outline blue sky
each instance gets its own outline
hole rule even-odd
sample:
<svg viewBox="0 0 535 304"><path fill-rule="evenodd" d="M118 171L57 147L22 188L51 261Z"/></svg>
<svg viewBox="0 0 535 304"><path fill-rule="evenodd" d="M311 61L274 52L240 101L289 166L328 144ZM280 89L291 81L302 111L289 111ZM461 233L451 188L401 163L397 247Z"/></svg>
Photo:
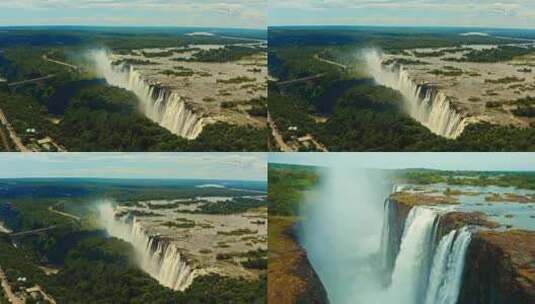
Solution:
<svg viewBox="0 0 535 304"><path fill-rule="evenodd" d="M93 177L116 178L173 178L204 179L246 180L255 180L266 181L267 175L266 153L260 153L35 153L0 153L0 178L47 177Z"/></svg>
<svg viewBox="0 0 535 304"><path fill-rule="evenodd" d="M417 168L439 169L446 170L465 170L486 171L491 170L502 171L506 170L517 171L535 171L535 153L331 153L327 154L313 153L271 153L268 158L271 163L283 163L309 165L330 166L337 166L341 165L346 167L363 168L390 169Z"/></svg>
<svg viewBox="0 0 535 304"><path fill-rule="evenodd" d="M143 26L191 26L214 27L265 28L266 24L266 0L0 0L0 25L88 25Z"/></svg>
<svg viewBox="0 0 535 304"><path fill-rule="evenodd" d="M269 0L268 9L268 25L383 25L406 26L457 26L480 27L520 28L535 28L535 0L507 0L503 1L489 0L291 0Z"/></svg>

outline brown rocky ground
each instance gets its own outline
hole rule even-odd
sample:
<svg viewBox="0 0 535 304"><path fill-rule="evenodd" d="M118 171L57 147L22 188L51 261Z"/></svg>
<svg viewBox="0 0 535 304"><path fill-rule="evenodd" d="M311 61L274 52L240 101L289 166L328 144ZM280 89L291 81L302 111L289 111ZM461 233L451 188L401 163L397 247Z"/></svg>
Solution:
<svg viewBox="0 0 535 304"><path fill-rule="evenodd" d="M474 212L470 213L462 212L451 212L441 217L441 224L448 228L448 231L461 228L461 227L469 225L475 225L492 229L500 227L498 223L488 220L486 215L480 212Z"/></svg>
<svg viewBox="0 0 535 304"><path fill-rule="evenodd" d="M391 195L391 199L392 199L401 204L405 205L409 207L421 205L433 205L454 204L458 204L458 198L453 196L441 195L430 195L422 193L408 192L398 192Z"/></svg>
<svg viewBox="0 0 535 304"><path fill-rule="evenodd" d="M327 303L327 298L326 293L317 275L310 264L305 251L300 247L294 233L294 229L296 222L296 218L290 217L273 216L269 218L269 224L268 228L269 232L268 283L268 303L286 304L301 303L310 303L314 304Z"/></svg>
<svg viewBox="0 0 535 304"><path fill-rule="evenodd" d="M507 193L503 195L498 194L494 193L494 194L485 198L486 202L506 202L527 203L534 203L535 201L535 196L519 195L512 193Z"/></svg>
<svg viewBox="0 0 535 304"><path fill-rule="evenodd" d="M535 232L529 231L511 230L506 232L492 231L482 231L474 235L468 251L465 270L459 303L483 304L490 303L502 303L531 304L535 303Z"/></svg>
<svg viewBox="0 0 535 304"><path fill-rule="evenodd" d="M451 61L452 58L460 59L470 51L494 48L494 46L467 45L460 48L453 47L447 48L425 48L408 50L402 54L384 55L384 62L402 62L411 80L418 84L431 84L448 97L454 108L466 117L470 117L471 122L483 121L495 124L506 125L513 125L519 127L528 127L533 120L532 118L516 116L512 112L519 107L514 101L523 98L533 96L535 92L535 71L533 67L535 63L535 54L517 57L509 61L489 63L481 62L463 62ZM429 54L426 56L415 56L418 54ZM437 55L442 52L446 53Z"/></svg>
<svg viewBox="0 0 535 304"><path fill-rule="evenodd" d="M474 233L467 254L463 276L463 281L458 304L485 304L494 303L535 304L535 232L531 231L513 230L502 231L492 230L500 227L498 223L488 220L485 214L478 212L449 212L441 217L437 235L442 236L453 230L469 225L476 225L485 229ZM437 197L419 193L413 193L399 192L390 197L395 202L397 230L401 229L411 208L420 205L428 205L447 204L451 202L451 196ZM517 201L518 197L514 195L504 195L508 197ZM399 236L401 238L401 231L395 231Z"/></svg>

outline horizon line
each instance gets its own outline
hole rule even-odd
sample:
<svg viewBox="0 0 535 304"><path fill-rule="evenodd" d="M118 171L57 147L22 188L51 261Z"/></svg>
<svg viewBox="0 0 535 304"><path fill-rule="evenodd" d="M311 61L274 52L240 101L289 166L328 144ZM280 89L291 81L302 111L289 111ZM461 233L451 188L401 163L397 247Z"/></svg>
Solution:
<svg viewBox="0 0 535 304"><path fill-rule="evenodd" d="M362 167L357 167L361 169L374 170L421 170L421 169L438 171L453 172L451 171L462 172L521 172L525 173L526 172L530 172L535 173L535 170L531 169L532 170L518 170L512 169L504 170L500 169L490 170L463 169L440 169L429 167L416 167L394 168L384 168ZM284 165L305 166L321 168L329 168L333 166L325 165L308 164L298 163L274 162L268 162L268 166L273 164L274 165Z"/></svg>
<svg viewBox="0 0 535 304"><path fill-rule="evenodd" d="M109 177L87 176L51 176L47 177L39 176L27 176L25 177L0 177L0 180L15 179L103 179L114 180L118 179L129 180L188 180L211 181L233 181L256 182L267 182L267 177L265 180L249 179L232 179L210 178L190 178L174 177L170 178L162 177Z"/></svg>
<svg viewBox="0 0 535 304"><path fill-rule="evenodd" d="M0 28L3 27L115 27L144 28L148 27L155 28L182 28L213 29L233 29L256 30L267 30L267 26L265 27L251 27L229 26L220 26L222 27L214 26L206 26L184 25L134 25L130 24L122 25L96 24L95 25L89 24L34 24L12 25L4 25L0 24Z"/></svg>
<svg viewBox="0 0 535 304"><path fill-rule="evenodd" d="M286 25L268 25L268 29L271 27L341 27L345 26L350 27L382 27L386 28L391 27L419 28L439 28L476 29L500 29L504 30L508 29L513 30L534 30L535 32L535 27L525 27L503 26L485 26L463 25L405 25L407 24L401 25L375 24L304 24L300 25L296 24L292 25L288 24Z"/></svg>

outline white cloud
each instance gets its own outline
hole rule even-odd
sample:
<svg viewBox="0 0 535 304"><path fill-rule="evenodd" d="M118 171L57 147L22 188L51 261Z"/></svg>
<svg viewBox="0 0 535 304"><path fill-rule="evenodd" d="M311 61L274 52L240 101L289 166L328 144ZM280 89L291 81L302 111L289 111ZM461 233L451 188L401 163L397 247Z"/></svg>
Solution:
<svg viewBox="0 0 535 304"><path fill-rule="evenodd" d="M57 176L122 177L152 177L219 179L238 179L267 180L267 153L38 153L34 154L24 153L5 153L0 155L0 165L3 169L0 173L0 177L44 177Z"/></svg>
<svg viewBox="0 0 535 304"><path fill-rule="evenodd" d="M348 16L337 16L341 11L361 13L367 10L371 13L366 16L355 16L350 23L363 24L368 21L372 24L422 25L425 21L427 24L460 25L489 26L506 27L510 26L517 27L524 26L535 27L535 20L531 19L535 12L535 0L505 0L501 1L491 0L297 0L293 1L279 0L269 0L269 23L273 24L273 19L280 23L277 15L287 10L300 11L299 15L310 24L314 24L314 19L305 17L308 13L316 19L316 24L329 23L336 23L336 18L348 20ZM322 17L315 17L321 11Z"/></svg>
<svg viewBox="0 0 535 304"><path fill-rule="evenodd" d="M104 19L98 20L101 24L105 22L114 24L127 25L173 25L196 26L219 26L215 22L221 22L220 26L265 28L266 22L266 0L126 0L1 0L0 5L0 19L6 19L12 16L2 16L1 8L20 9L28 14L35 10L35 18L43 23L51 23L41 16L42 12L55 12L59 14L65 11L65 15L54 22L58 24L84 23L95 24L96 16L90 14L96 11L100 12L98 18L104 15ZM146 12L158 18L150 17L138 17ZM195 19L196 23L183 23L180 21L190 21ZM166 17L173 14L173 18Z"/></svg>

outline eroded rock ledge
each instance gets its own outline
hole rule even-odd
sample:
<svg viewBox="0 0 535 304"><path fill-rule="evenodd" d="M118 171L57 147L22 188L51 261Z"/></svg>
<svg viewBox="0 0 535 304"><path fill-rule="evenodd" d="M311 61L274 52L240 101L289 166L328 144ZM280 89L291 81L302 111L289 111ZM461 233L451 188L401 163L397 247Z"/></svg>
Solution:
<svg viewBox="0 0 535 304"><path fill-rule="evenodd" d="M535 232L520 230L497 230L500 225L487 219L485 214L477 212L468 213L462 212L450 212L441 216L437 232L438 240L451 231L469 225L482 228L473 234L467 253L463 278L458 304L535 304ZM416 206L444 204L455 204L454 201L431 199L427 196L419 194L396 193L389 198L394 218L394 227L390 233L396 234L394 240L398 240L398 244L391 244L395 247L398 246L402 236L402 230L410 209ZM394 255L399 248L394 248Z"/></svg>
<svg viewBox="0 0 535 304"><path fill-rule="evenodd" d="M535 304L535 233L530 231L512 230L507 232L489 231L482 231L474 235L468 250L465 271L463 275L463 285L460 293L459 304L513 303L518 304Z"/></svg>

